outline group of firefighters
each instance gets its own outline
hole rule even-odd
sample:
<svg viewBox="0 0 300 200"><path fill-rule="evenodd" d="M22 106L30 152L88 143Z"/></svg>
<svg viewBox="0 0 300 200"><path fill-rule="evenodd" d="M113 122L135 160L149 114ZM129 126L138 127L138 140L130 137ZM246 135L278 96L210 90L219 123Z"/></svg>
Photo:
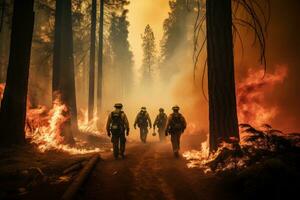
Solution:
<svg viewBox="0 0 300 200"><path fill-rule="evenodd" d="M160 141L164 141L166 136L171 135L171 139L174 155L177 159L179 157L180 143L180 138L182 134L186 128L186 121L182 114L179 111L179 106L172 106L173 113L168 116L166 115L163 108L159 108L159 113L156 117L153 126L154 131L153 135L155 135L155 129L157 126ZM125 154L125 150L126 136L128 136L130 131L129 124L127 117L123 110L123 105L120 103L114 104L115 110L111 112L108 118L106 126L107 133L110 138L113 145L113 153L116 160L120 155L124 160ZM134 124L135 129L138 127L140 130L140 138L143 143L146 143L147 137L149 131L148 128L152 129L152 125L150 117L146 109L146 107L142 107L140 111L137 115Z"/></svg>

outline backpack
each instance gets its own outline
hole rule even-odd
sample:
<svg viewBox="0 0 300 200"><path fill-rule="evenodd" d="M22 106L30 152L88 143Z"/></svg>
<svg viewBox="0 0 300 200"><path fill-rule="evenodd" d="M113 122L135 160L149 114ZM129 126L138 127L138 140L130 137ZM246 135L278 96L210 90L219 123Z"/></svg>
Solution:
<svg viewBox="0 0 300 200"><path fill-rule="evenodd" d="M182 131L183 129L183 125L182 118L181 114L177 113L176 113L174 114L173 114L171 122L171 130L174 131Z"/></svg>
<svg viewBox="0 0 300 200"><path fill-rule="evenodd" d="M158 117L157 123L157 127L160 128L162 128L166 123L166 118L164 114L160 114Z"/></svg>
<svg viewBox="0 0 300 200"><path fill-rule="evenodd" d="M148 120L147 115L145 112L144 114L140 113L138 117L138 121L137 122L139 123L137 123L139 127L147 127L148 125Z"/></svg>
<svg viewBox="0 0 300 200"><path fill-rule="evenodd" d="M114 133L118 133L122 131L124 130L122 129L124 129L122 116L123 112L112 112L111 115L111 130L114 135Z"/></svg>

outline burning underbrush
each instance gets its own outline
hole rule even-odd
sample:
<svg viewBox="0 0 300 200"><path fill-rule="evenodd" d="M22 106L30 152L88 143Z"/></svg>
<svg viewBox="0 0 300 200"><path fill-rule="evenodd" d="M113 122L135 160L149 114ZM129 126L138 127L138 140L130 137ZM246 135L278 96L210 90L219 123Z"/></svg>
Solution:
<svg viewBox="0 0 300 200"><path fill-rule="evenodd" d="M98 148L90 148L88 144L84 141L75 138L75 144L71 146L65 143L64 138L62 135L63 130L66 123L69 119L71 117L67 114L68 108L57 99L53 102L53 107L50 109L44 106L40 106L37 108L28 108L27 112L26 129L26 136L32 144L36 145L39 151L43 152L51 150L60 151L66 152L72 154L83 154L97 152L101 150ZM90 133L97 134L98 132L96 128L96 119L89 122L84 117L80 118L78 127L80 133Z"/></svg>
<svg viewBox="0 0 300 200"><path fill-rule="evenodd" d="M209 154L207 142L203 143L200 151L190 151L184 152L183 157L187 159L189 168L201 168L205 173L212 172L216 173L231 170L236 171L240 171L250 166L260 163L269 158L290 153L300 154L300 133L284 133L278 130L273 129L270 125L265 124L258 129L255 128L248 124L240 124L241 134L241 142L234 142L230 144L226 143L221 144L217 151Z"/></svg>
<svg viewBox="0 0 300 200"><path fill-rule="evenodd" d="M55 99L51 108L44 106L40 106L33 108L31 107L30 98L27 99L27 105L26 124L25 128L26 138L33 144L37 147L40 152L50 151L50 150L66 152L70 154L84 154L102 151L99 148L93 147L95 145L90 145L86 140L89 136L93 136L93 139L100 137L100 133L97 128L97 117L95 117L91 120L88 120L87 112L83 110L79 113L78 118L78 132L75 138L74 137L75 143L74 145L69 145L63 140L65 140L63 136L64 129L70 117L67 106L62 103L58 95L56 101ZM0 84L0 99L1 101L5 88L5 84Z"/></svg>

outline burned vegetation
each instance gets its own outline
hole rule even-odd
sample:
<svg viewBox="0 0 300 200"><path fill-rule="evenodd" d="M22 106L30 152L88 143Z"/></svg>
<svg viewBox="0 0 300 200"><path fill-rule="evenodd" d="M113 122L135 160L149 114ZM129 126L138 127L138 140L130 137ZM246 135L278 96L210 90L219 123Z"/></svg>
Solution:
<svg viewBox="0 0 300 200"><path fill-rule="evenodd" d="M298 169L300 168L300 133L284 133L271 127L270 125L264 124L258 129L248 124L240 124L241 138L240 142L234 140L230 143L221 143L217 151L207 154L208 150L204 148L202 151L195 151L187 152L183 155L189 160L188 166L192 168L196 167L201 169L208 174L213 174L221 178L220 184L220 188L227 192L235 198L240 199L254 199L268 198L283 199L297 194L297 189L300 185L300 174ZM276 192L273 191L276 187Z"/></svg>

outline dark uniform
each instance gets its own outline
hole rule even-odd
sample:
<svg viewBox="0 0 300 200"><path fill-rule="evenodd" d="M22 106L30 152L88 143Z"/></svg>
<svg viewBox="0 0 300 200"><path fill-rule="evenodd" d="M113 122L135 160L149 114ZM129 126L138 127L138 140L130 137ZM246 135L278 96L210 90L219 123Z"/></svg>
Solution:
<svg viewBox="0 0 300 200"><path fill-rule="evenodd" d="M159 128L158 129L159 137L160 141L164 141L165 139L165 133L167 121L167 116L164 112L164 109L160 108L159 111L160 112L157 116L155 120L153 126L155 131L155 127Z"/></svg>
<svg viewBox="0 0 300 200"><path fill-rule="evenodd" d="M179 156L180 144L180 139L181 135L184 131L186 128L186 121L182 114L180 113L179 112L179 107L177 106L175 106L171 109L173 109L173 112L168 118L166 129L166 137L169 133L171 135L171 139L173 150L175 157L177 157Z"/></svg>
<svg viewBox="0 0 300 200"><path fill-rule="evenodd" d="M140 129L140 138L143 143L147 143L146 142L148 131L148 125L151 129L152 127L152 125L151 120L148 113L147 112L145 107L142 107L141 110L136 117L134 124L134 128L136 129L136 126L137 124Z"/></svg>
<svg viewBox="0 0 300 200"><path fill-rule="evenodd" d="M125 145L126 141L125 132L128 137L129 133L129 125L128 120L126 115L122 110L122 104L115 104L115 110L109 115L106 126L107 133L109 137L112 136L111 139L112 144L113 142L113 150L114 156L117 160L119 153L124 159Z"/></svg>

